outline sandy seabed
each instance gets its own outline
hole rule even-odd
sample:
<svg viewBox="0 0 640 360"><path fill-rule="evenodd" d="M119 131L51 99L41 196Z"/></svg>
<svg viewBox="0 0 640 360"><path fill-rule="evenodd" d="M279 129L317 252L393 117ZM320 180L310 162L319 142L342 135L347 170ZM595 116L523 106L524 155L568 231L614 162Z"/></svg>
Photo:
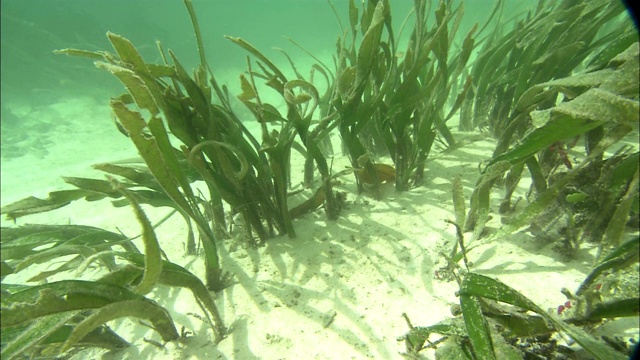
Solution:
<svg viewBox="0 0 640 360"><path fill-rule="evenodd" d="M151 342L161 340L157 333L134 320L126 319L109 323L110 327L134 346L118 352L86 350L74 356L79 359L400 359L405 344L397 339L409 330L401 313L406 313L416 327L430 325L451 317L450 306L456 302L457 282L438 280L437 271L446 264L442 254L449 252L455 239L455 228L445 220L454 220L450 180L460 175L468 200L479 175L479 164L491 157L495 144L488 136L483 139L468 133L454 133L465 145L452 152L435 151L427 166L424 185L398 194L391 184L383 185L381 201L368 194L358 194L352 174L342 177L336 190L346 192L346 202L338 221L327 221L321 209L293 221L297 238L277 237L258 248L246 247L234 239L226 239L219 248L223 268L234 275L235 283L216 295L216 302L231 333L216 346L210 328L198 315L200 310L190 292L161 286L148 295L169 310L178 328L190 332L187 338L160 348ZM72 188L61 180L61 176L104 177L90 168L92 164L136 157L134 146L112 125L106 101L85 97L40 107L17 103L4 105L20 116L28 126L7 133L3 123L2 160L2 205L30 196L46 197L49 191ZM596 250L585 244L573 260L567 261L554 251L551 244L540 244L528 232L519 232L504 239L481 246L468 255L475 272L496 278L518 290L544 308L554 309L567 300L559 291L563 286L574 291L592 268ZM129 208L114 208L105 200L92 203L80 201L58 210L20 219L18 225L28 223L92 225L134 236L141 231ZM162 248L171 261L181 265L203 278L203 256L185 256L186 225L180 216L174 216L156 229ZM638 339L637 319L619 321L618 327ZM153 224L169 213L170 209L143 207ZM501 226L499 216L495 214L501 191L495 188L493 198L494 219L488 224L489 232ZM294 160L292 166L292 185L300 184L303 162ZM6 278L5 282L19 282L40 271L42 267ZM333 159L334 172L350 165L346 156L338 155ZM98 269L88 269L81 278L96 278ZM307 192L291 199L293 206L311 194ZM422 352L427 360L435 357L432 350ZM523 196L528 187L523 183L517 196ZM16 226L3 218L2 226ZM339 138L334 139L339 150Z"/></svg>

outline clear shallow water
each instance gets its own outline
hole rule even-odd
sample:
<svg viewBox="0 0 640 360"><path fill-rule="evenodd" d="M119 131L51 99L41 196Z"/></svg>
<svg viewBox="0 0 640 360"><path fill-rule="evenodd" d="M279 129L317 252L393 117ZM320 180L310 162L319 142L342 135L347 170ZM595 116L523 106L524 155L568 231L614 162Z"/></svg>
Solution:
<svg viewBox="0 0 640 360"><path fill-rule="evenodd" d="M135 151L127 139L120 135L113 125L107 103L110 96L121 94L124 90L111 76L93 68L88 60L51 55L52 48L73 47L93 50L111 49L103 34L108 30L130 37L148 61L159 61L152 43L159 38L167 48L173 49L188 69L197 63L194 39L182 2L121 1L101 2L57 1L41 2L41 8L15 1L3 1L2 184L2 204L30 195L46 196L47 191L69 187L62 182L60 175L85 176L103 176L88 173L91 164L134 156ZM342 271L339 277L355 275L351 282L340 279L352 304L343 305L335 324L352 330L356 322L345 324L345 319L374 319L370 326L358 320L357 327L378 348L369 350L357 337L345 337L350 351L361 348L359 355L390 358L397 353L394 337L407 331L398 314L401 309L413 309L412 320L421 325L433 324L441 319L418 319L423 311L415 310L416 301L429 303L429 315L450 315L442 300L438 309L425 290L417 296L396 285L421 283L417 277L405 277L406 269L424 271L427 287L434 286L429 275L439 252L435 244L444 239L453 239L455 235L450 227L444 233L442 220L451 217L451 212L442 205L450 203L450 180L458 167L472 188L477 163L490 157L493 142L483 143L480 154L461 149L456 155L430 163L429 171L440 175L432 178L429 188L419 188L408 194L393 196L390 203L352 203L351 218L343 217L339 223L349 228L329 228L324 224L296 224L299 233L310 234L304 241L322 245L302 254L288 253L291 244L288 240L270 243L261 266L263 278L270 282L280 272L292 274L286 280L295 283L289 287L297 305L300 289L316 295L307 278L316 275L322 291L326 281L318 266L300 265L328 260L321 254L345 254L333 245L347 243L343 249L356 255L347 258L358 271ZM195 1L213 69L219 79L236 87L238 74L244 70L246 53L223 38L223 34L244 37L284 67L287 61L270 47L278 46L292 51L297 63L308 68L309 64L281 35L288 35L313 52L330 55L339 30L330 8L324 1ZM589 269L590 257L569 278L564 267L555 262L543 266L547 255L532 247L530 239L524 237L501 254L491 247L476 263L482 270L525 289L545 289L531 294L536 302L554 305L565 299L548 284L558 285L561 270L564 282L577 285ZM276 311L295 305L274 306L274 314L252 321L247 341L284 337L300 351L317 344L334 344L343 340L335 336L328 341L315 336L302 338L292 324L308 326L309 316L286 317ZM468 20L486 16L491 7L483 0L466 2ZM100 209L86 210L90 203L77 214L85 220L103 221L130 218L117 216L107 219ZM453 298L454 288L445 288L438 282L439 300ZM398 15L405 14L399 7L411 4L410 0L392 0ZM397 253L394 257L378 256L360 243L378 247L381 254ZM221 353L230 354L236 351L228 348L235 342L227 341L220 346ZM234 307L243 302L236 291L228 300ZM241 343L247 359L257 346ZM377 335L378 329L384 329L388 344L384 344ZM260 311L249 306L244 312L257 317ZM283 324L276 337L273 333L276 321ZM395 215L411 214L406 224ZM392 278L391 291L380 285ZM408 201L417 194L427 195L419 201ZM537 268L534 278L522 271ZM77 218L69 216L64 222L75 223ZM247 296L244 302L251 305L254 297ZM246 269L256 266L247 260ZM182 248L168 253L182 254ZM294 330L290 334L280 331L290 328ZM473 22L464 20L463 29ZM397 26L403 16L395 16ZM331 308L318 307L323 313ZM365 312L359 307L360 303L367 307ZM282 294L280 286L273 293ZM263 288L249 295L265 292ZM472 163L463 165L460 158ZM394 229L411 229L404 233ZM322 297L314 300L331 302ZM276 266L268 265L270 257ZM329 272L339 267L330 266Z"/></svg>
<svg viewBox="0 0 640 360"><path fill-rule="evenodd" d="M161 61L154 41L161 41L165 50L172 49L188 70L197 63L197 50L190 20L182 1L128 0L96 1L76 0L2 0L2 98L29 97L35 103L68 93L94 91L119 87L114 79L104 72L93 68L90 61L51 54L54 49L73 48L92 50L112 50L104 33L110 31L129 38L138 48L147 61ZM218 0L214 1L194 0L194 4L199 20L209 61L215 73L230 68L245 69L247 53L226 39L224 35L241 37L283 65L287 61L274 47L282 48L296 59L304 55L284 37L290 37L314 54L334 50L336 38L342 34L339 23L348 27L348 1L333 1L339 20L325 0ZM465 13L459 34L463 37L474 22L483 22L493 7L486 1L474 0L465 2ZM413 2L408 0L392 1L395 28L399 29ZM513 0L507 3L506 13L515 13L523 7L521 2Z"/></svg>

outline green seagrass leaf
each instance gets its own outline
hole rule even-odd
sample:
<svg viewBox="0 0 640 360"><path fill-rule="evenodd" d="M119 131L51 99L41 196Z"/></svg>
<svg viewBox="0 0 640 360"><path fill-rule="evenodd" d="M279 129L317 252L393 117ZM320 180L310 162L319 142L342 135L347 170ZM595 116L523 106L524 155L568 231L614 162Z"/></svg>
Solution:
<svg viewBox="0 0 640 360"><path fill-rule="evenodd" d="M365 82L372 69L373 63L377 55L385 18L385 1L379 1L376 6L371 21L359 47L357 58L356 73L356 83L360 84Z"/></svg>
<svg viewBox="0 0 640 360"><path fill-rule="evenodd" d="M45 263L60 257L71 255L79 255L86 258L92 255L96 252L92 247L73 245L59 245L45 250L39 251L34 254L27 257L15 266L15 271L18 272L23 270L29 266L35 264Z"/></svg>
<svg viewBox="0 0 640 360"><path fill-rule="evenodd" d="M148 110L153 116L159 115L160 111L156 102L156 99L142 77L131 70L123 67L103 62L96 62L97 67L108 71L117 77L125 86L135 101L139 108Z"/></svg>
<svg viewBox="0 0 640 360"><path fill-rule="evenodd" d="M619 246L624 235L625 225L629 219L629 215L634 201L637 200L638 196L639 170L636 163L636 171L626 192L619 201L613 215L606 228L604 236L603 243L613 246Z"/></svg>
<svg viewBox="0 0 640 360"><path fill-rule="evenodd" d="M110 303L127 300L151 301L130 291L123 287L82 280L64 280L31 287L2 297L2 327L19 325L39 318L43 316L76 310L95 309Z"/></svg>
<svg viewBox="0 0 640 360"><path fill-rule="evenodd" d="M162 269L161 249L156 236L152 225L146 216L139 203L134 196L114 179L112 177L110 180L114 185L115 188L119 191L128 199L138 221L142 228L142 238L144 245L144 270L142 279L139 284L135 287L134 292L144 296L155 288Z"/></svg>
<svg viewBox="0 0 640 360"><path fill-rule="evenodd" d="M349 17L350 27L353 35L357 34L358 16L358 9L355 4L354 0L349 0Z"/></svg>
<svg viewBox="0 0 640 360"><path fill-rule="evenodd" d="M131 65L132 69L136 72L147 75L149 74L146 64L141 56L133 44L127 39L117 34L111 32L107 32L107 36L111 43L113 47L116 51L121 60L125 63Z"/></svg>
<svg viewBox="0 0 640 360"><path fill-rule="evenodd" d="M210 112L211 104L210 96L207 96L207 91L194 80L190 77L173 52L169 50L169 53L174 63L177 77L179 81L186 90L189 97L195 108L196 112L208 120L210 119L211 111Z"/></svg>
<svg viewBox="0 0 640 360"><path fill-rule="evenodd" d="M188 270L176 264L163 260L162 271L159 278L159 282L164 285L175 287L184 287L189 289L198 301L208 318L212 318L212 328L218 342L227 332L214 300L209 291L201 280ZM119 252L114 255L126 259L139 267L144 266L144 259L142 255L129 252Z"/></svg>
<svg viewBox="0 0 640 360"><path fill-rule="evenodd" d="M62 177L65 182L69 184L74 185L75 187L89 191L94 191L105 195L114 198L118 198L123 196L115 190L114 190L112 186L108 181L100 179L83 178L73 177ZM124 185L122 186L128 186L128 184Z"/></svg>
<svg viewBox="0 0 640 360"><path fill-rule="evenodd" d="M146 300L129 300L117 302L102 306L76 326L63 346L61 352L67 351L78 342L86 335L96 328L109 321L124 317L134 317L149 320L155 329L161 336L164 341L171 341L180 338L174 323L168 311L154 302Z"/></svg>
<svg viewBox="0 0 640 360"><path fill-rule="evenodd" d="M112 163L102 163L91 166L95 169L111 174L117 175L127 179L136 184L138 184L157 191L161 191L161 188L147 167L143 165L120 165Z"/></svg>
<svg viewBox="0 0 640 360"><path fill-rule="evenodd" d="M196 222L202 236L206 238L204 249L207 260L207 266L213 269L219 269L219 262L213 234L209 225L197 206L197 200L193 193L188 179L182 169L161 119L156 117L151 118L148 125L139 113L128 109L121 101L111 100L111 106L115 113L129 133L132 140L152 173L167 194L183 212ZM149 136L144 131L147 126L153 136Z"/></svg>
<svg viewBox="0 0 640 360"><path fill-rule="evenodd" d="M466 338L466 334L464 337L453 336L449 337L440 345L438 347L435 352L435 359L440 360L442 359L445 360L453 359L458 360L476 360L472 353L469 345L462 341Z"/></svg>
<svg viewBox="0 0 640 360"><path fill-rule="evenodd" d="M640 298L630 298L626 299L619 299L597 304L589 314L585 317L590 320L611 319L621 317L638 317L640 314Z"/></svg>
<svg viewBox="0 0 640 360"><path fill-rule="evenodd" d="M277 108L270 104L262 104L262 117L265 122L274 122L289 121L281 115Z"/></svg>
<svg viewBox="0 0 640 360"><path fill-rule="evenodd" d="M631 264L637 263L638 261L640 246L640 237L636 237L625 242L611 251L595 266L582 283L576 292L576 296L580 296L594 284L597 278L608 270L613 269L616 271L623 269Z"/></svg>
<svg viewBox="0 0 640 360"><path fill-rule="evenodd" d="M497 280L478 274L470 272L466 274L460 289L460 295L482 297L510 304L539 314L549 322L553 324L556 329L565 333L571 337L586 350L599 359L619 359L621 360L627 358L622 354L617 352L603 342L599 341L582 329L568 323L553 314L551 314L541 308L532 301L514 289Z"/></svg>
<svg viewBox="0 0 640 360"><path fill-rule="evenodd" d="M568 102L564 102L552 109L552 116L558 114L577 119L584 119L596 123L636 124L640 119L640 110L638 101L631 100L607 91L595 88L597 89L591 89L578 96L573 100Z"/></svg>
<svg viewBox="0 0 640 360"><path fill-rule="evenodd" d="M172 178L183 191L184 195L178 191L174 192L176 196L179 194L185 202L196 203L194 194L192 191L189 180L180 164L176 154L177 153L171 144L168 134L161 119L153 116L149 121L148 125L156 145L161 154L161 161L163 161L169 173L164 175ZM192 211L191 206L188 210Z"/></svg>
<svg viewBox="0 0 640 360"><path fill-rule="evenodd" d="M0 264L1 264L0 271L0 279L4 279L6 276L14 273L14 269L4 261L3 260Z"/></svg>
<svg viewBox="0 0 640 360"><path fill-rule="evenodd" d="M90 59L102 61L106 60L105 55L109 53L98 51L90 51L77 49L65 48L67 49L54 50L53 53L56 54L62 54L72 56L76 56L88 58Z"/></svg>
<svg viewBox="0 0 640 360"><path fill-rule="evenodd" d="M76 225L24 225L24 226L13 228L2 228L2 236L1 251L3 260L22 260L42 250L35 249L47 245L52 248L58 246L63 245L74 246L72 245L85 246L92 248L112 246L116 244L120 244L135 252L135 248L128 247L124 241L128 239L122 235L98 228L88 226Z"/></svg>
<svg viewBox="0 0 640 360"><path fill-rule="evenodd" d="M164 65L152 64L147 64L147 67L151 76L156 78L163 77L177 77L176 72L174 68L169 66Z"/></svg>
<svg viewBox="0 0 640 360"><path fill-rule="evenodd" d="M355 88L356 68L354 67L346 67L343 71L338 78L337 85L337 90L339 95L344 99L348 99L352 94Z"/></svg>
<svg viewBox="0 0 640 360"><path fill-rule="evenodd" d="M83 257L77 256L72 259L63 263L60 265L49 270L39 272L38 274L31 277L26 280L26 282L31 283L40 283L48 281L48 278L59 273L68 271L70 272L75 271L81 266L83 262Z"/></svg>
<svg viewBox="0 0 640 360"><path fill-rule="evenodd" d="M90 347L100 347L109 350L119 350L131 345L131 344L119 336L107 326L101 326L93 330L79 341L78 346L83 348ZM39 344L50 347L55 347L56 351L60 348L67 339L73 330L75 325L64 325L56 330Z"/></svg>
<svg viewBox="0 0 640 360"><path fill-rule="evenodd" d="M34 321L26 327L8 328L3 327L2 334L2 338L3 348L1 354L2 358L11 359L23 353L36 346L46 338L57 331L81 311L70 311L42 317ZM11 339L5 338L5 334L11 336Z"/></svg>
<svg viewBox="0 0 640 360"><path fill-rule="evenodd" d="M506 161L513 165L526 160L531 156L539 151L549 147L553 143L580 135L605 123L604 121L596 121L586 118L578 118L558 112L552 115L545 125L532 131L521 142L512 149L492 159L489 165L502 161Z"/></svg>
<svg viewBox="0 0 640 360"><path fill-rule="evenodd" d="M189 205L178 188L178 183L173 171L164 158L163 152L159 147L155 138L148 136L144 131L147 125L140 113L128 109L125 104L117 100L111 100L111 107L118 118L129 133L131 138L139 152L145 161L149 169L168 196L182 208L186 211L190 210Z"/></svg>
<svg viewBox="0 0 640 360"><path fill-rule="evenodd" d="M4 206L0 210L2 214L6 214L7 219L14 220L24 216L51 211L63 207L76 200L83 198L94 200L102 199L105 196L97 193L79 189L55 191L48 193L48 198L43 199L32 196L25 198Z"/></svg>
<svg viewBox="0 0 640 360"><path fill-rule="evenodd" d="M276 65L271 62L268 58L252 45L243 39L242 38L225 35L227 39L238 45L253 55L266 65L277 77L281 82L286 82L287 80L283 73L279 69Z"/></svg>
<svg viewBox="0 0 640 360"><path fill-rule="evenodd" d="M465 201L462 182L460 176L456 176L453 180L452 185L452 193L456 223L461 229L464 226L466 218Z"/></svg>
<svg viewBox="0 0 640 360"><path fill-rule="evenodd" d="M496 359L496 356L491 334L488 324L482 312L479 300L475 297L466 295L460 295L460 303L464 320L469 338L474 350L474 352L479 359L484 359L491 360Z"/></svg>

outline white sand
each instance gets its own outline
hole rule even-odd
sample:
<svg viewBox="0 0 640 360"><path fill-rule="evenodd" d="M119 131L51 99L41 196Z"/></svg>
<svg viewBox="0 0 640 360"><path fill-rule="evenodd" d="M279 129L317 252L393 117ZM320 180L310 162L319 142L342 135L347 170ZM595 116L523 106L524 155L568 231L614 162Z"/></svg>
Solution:
<svg viewBox="0 0 640 360"><path fill-rule="evenodd" d="M401 315L405 311L414 325L431 325L451 316L449 309L456 301L457 283L435 280L435 272L446 264L441 252L449 252L455 238L454 227L444 221L454 219L450 191L452 177L461 175L468 200L479 173L477 163L489 159L495 144L490 139L470 143L447 155L434 151L435 160L428 163L424 186L397 194L391 184L384 185L382 200L376 200L369 194L357 194L352 175L344 176L336 190L347 192L347 204L337 221L327 221L321 209L294 221L297 238L280 237L270 240L261 248L244 248L228 238L220 248L223 268L235 276L236 283L218 294L216 300L225 322L233 330L217 347L212 344L212 333L206 323L186 313L199 313L199 309L188 291L160 287L149 296L170 310L178 328L184 327L193 334L183 341L167 344L163 350L142 339L160 341L158 334L130 319L108 323L114 331L135 345L120 352L100 355L101 351L89 350L77 355L79 359L399 359L405 343L396 340L409 330ZM58 176L103 176L89 168L90 164L135 156L133 146L111 125L106 101L77 99L40 109L23 108L25 118L37 112L48 121L63 121L43 153L2 159L2 206L30 195L46 197L48 191L69 187ZM506 239L480 247L469 255L474 271L494 277L519 290L544 308L555 308L566 300L559 290L564 286L574 291L593 265L594 252L585 245L574 260L566 262L548 246L539 246L528 233L518 233ZM88 224L134 236L140 231L129 208L114 209L107 201L92 203L81 201L56 211L24 218L17 223ZM185 225L181 217L175 216L156 230L163 248L172 261L201 276L203 272L203 257L184 256ZM161 219L170 209L145 208L152 223ZM349 165L345 156L335 156L333 167L337 171ZM301 181L301 164L296 162L292 171L294 185ZM28 273L4 279L8 282L25 280ZM493 197L495 212L501 192L495 189ZM499 227L499 216L495 214L489 228ZM433 358L433 351L423 351L425 358ZM12 222L2 219L2 226L13 226ZM291 199L294 204L303 198Z"/></svg>

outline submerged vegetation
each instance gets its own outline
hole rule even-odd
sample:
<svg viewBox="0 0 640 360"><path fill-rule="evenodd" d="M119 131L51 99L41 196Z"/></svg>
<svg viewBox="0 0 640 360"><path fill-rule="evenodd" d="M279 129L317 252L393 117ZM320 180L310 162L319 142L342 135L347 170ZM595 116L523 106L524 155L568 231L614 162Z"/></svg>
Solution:
<svg viewBox="0 0 640 360"><path fill-rule="evenodd" d="M2 356L9 358L47 356L91 346L117 349L129 344L104 323L120 317L140 317L149 321L165 342L181 339L168 310L147 295L159 285L190 288L218 343L228 334L211 293L223 291L234 279L222 266L219 253L222 240L233 236L228 218L240 219L238 243L257 247L277 236L296 237L294 218L321 207L328 221L339 219L345 195L333 189L342 176L355 176L358 191L381 197L380 185L389 182L399 192L423 185L434 145L458 148L452 121L459 114L459 130L481 132L497 139L493 155L484 165L467 206L460 179L452 179L457 236L442 272L459 281L460 317L432 326L412 326L404 338L408 356L416 356L424 348L437 348L436 357L473 359L520 358L533 352L526 346L555 332L565 332L597 359L624 358L626 349L595 338L583 329L609 318L638 315L638 294L600 295L612 275L638 266L638 237L630 238L625 226L638 226L638 149L624 144L627 136L637 132L639 107L638 36L631 23L620 20L625 8L618 2L540 2L534 10L510 20L512 27L503 26L503 2L499 0L487 21L458 36L465 3L415 0L411 21L396 34L389 0L367 1L360 7L349 0L348 27L342 27L332 67L318 60L307 77L298 71L291 57L292 77L244 38L226 37L248 53L245 73L240 76L241 93L235 95L254 119L244 119L232 106L232 94L216 78L207 61L196 15L190 0L185 0L198 43L199 65L189 74L174 53L157 44L162 63L147 63L129 40L112 32L107 34L115 52L65 49L57 53L91 58L97 67L111 73L125 86L127 93L110 100L119 131L130 139L142 158L138 162L98 164L94 167L108 174L108 180L69 177L64 180L76 188L53 192L45 199L31 197L2 207L2 213L14 221L24 216L54 210L80 199L94 201L109 198L114 206L131 206L142 229L143 252L126 236L98 228L75 225L26 225L2 230ZM598 245L598 262L576 292L565 291L572 315L550 314L504 283L473 271L468 258L479 245L500 239L526 228L540 242L553 242L563 255L571 258L584 242ZM187 225L185 251L193 255L200 244L205 254L205 281L163 257L154 229L140 206L168 207L183 217ZM290 206L292 151L304 158L304 186L311 195L298 206ZM10 284L4 278L53 260L63 262L55 270L42 271L25 281L40 285ZM331 135L338 132L351 167L340 171L333 170ZM499 187L504 192L498 211L505 225L492 233L486 228L492 212L490 198ZM532 183L524 205L512 200L517 185L525 179ZM285 102L283 108L266 102L272 90ZM247 121L258 121L261 131L260 139L247 129ZM97 266L99 276L71 273ZM430 340L431 333L444 335L439 341ZM530 313L503 306L497 302L513 305Z"/></svg>

